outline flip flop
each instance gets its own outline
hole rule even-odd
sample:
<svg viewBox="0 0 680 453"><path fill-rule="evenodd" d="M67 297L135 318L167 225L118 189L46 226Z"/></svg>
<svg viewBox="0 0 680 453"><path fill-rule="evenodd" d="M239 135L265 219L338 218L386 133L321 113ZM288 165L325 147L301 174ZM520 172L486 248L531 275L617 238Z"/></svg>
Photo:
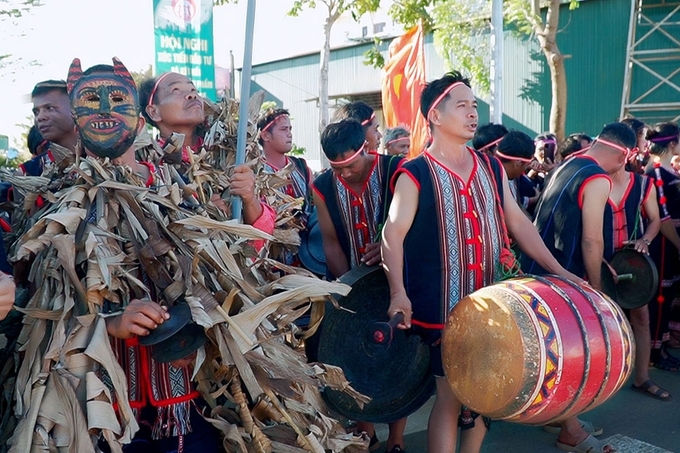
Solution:
<svg viewBox="0 0 680 453"><path fill-rule="evenodd" d="M672 401L672 396L668 392L657 385L650 379L642 383L639 387L634 384L631 385L632 390L649 396L662 401ZM658 387L655 392L651 392L649 389L654 386ZM663 396L664 392L667 396Z"/></svg>
<svg viewBox="0 0 680 453"><path fill-rule="evenodd" d="M580 420L579 418L580 425L585 432L589 434L595 436L600 436L603 432L603 428L599 427L594 427L592 423L588 421ZM559 434L561 430L561 424L553 425L549 424L543 426L543 431L554 434Z"/></svg>
<svg viewBox="0 0 680 453"><path fill-rule="evenodd" d="M597 439L590 434L585 440L578 444L574 446L567 445L558 441L556 442L556 446L559 450L576 453L605 453L605 448L609 445L610 447L610 453L617 452L613 447L605 442L601 441Z"/></svg>

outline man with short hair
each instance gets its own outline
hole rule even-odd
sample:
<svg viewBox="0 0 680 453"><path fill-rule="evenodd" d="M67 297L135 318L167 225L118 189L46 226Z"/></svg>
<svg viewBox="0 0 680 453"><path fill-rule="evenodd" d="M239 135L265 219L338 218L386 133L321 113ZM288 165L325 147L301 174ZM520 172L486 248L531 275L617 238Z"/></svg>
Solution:
<svg viewBox="0 0 680 453"><path fill-rule="evenodd" d="M507 231L512 235L519 247L556 274L580 281L560 265L541 242L536 230L512 197L504 171L496 159L474 151L465 145L473 138L478 122L477 101L466 78L456 71L426 85L421 95L421 112L428 120L433 142L423 154L406 163L397 171L394 196L383 232L382 252L383 264L389 281L391 301L387 316L403 313L405 319L399 328L411 328L411 323L429 331L431 339L439 335L449 312L461 298L499 279L502 271L497 264L515 265L509 259ZM455 452L459 426L463 432L460 444L461 452L479 452L487 428L480 417L463 408L444 376L440 343L435 340L431 342L431 368L436 377L436 398L428 423L428 451L432 453Z"/></svg>
<svg viewBox="0 0 680 453"><path fill-rule="evenodd" d="M355 119L349 118L328 125L321 135L322 148L332 167L317 177L313 184L314 202L317 209L328 270L333 277L338 278L363 263L370 266L380 263L380 232L391 199L390 180L403 161L403 157L379 155L371 150L365 128L372 127L369 113L364 125ZM406 418L389 423L390 431L386 449L390 453L402 453L405 446L403 436ZM373 424L359 421L357 425L360 430L366 432L371 439L370 451L379 447Z"/></svg>
<svg viewBox="0 0 680 453"><path fill-rule="evenodd" d="M630 127L621 123L613 123L605 126L588 151L568 159L547 177L543 194L536 208L535 224L545 244L561 265L578 276L586 277L595 289L602 289L601 270L605 247L603 233L603 220L612 187L610 176L622 169L636 143L636 135ZM576 451L587 451L588 447L594 451L606 453L614 451L609 445L594 438L575 416L562 422L562 427L557 442L558 447L562 449L572 448ZM531 274L545 274L550 272L530 257L523 257L522 270Z"/></svg>
<svg viewBox="0 0 680 453"><path fill-rule="evenodd" d="M74 152L78 138L70 108L70 103L65 82L60 80L48 80L36 84L31 94L33 104L34 124L43 139L61 146ZM37 176L41 175L45 165L51 161L48 143L45 150L28 161L21 164L17 170L18 174Z"/></svg>
<svg viewBox="0 0 680 453"><path fill-rule="evenodd" d="M515 199L520 206L527 210L533 207L540 195L540 194L531 181L525 174L527 169L531 163L534 152L534 142L528 135L520 131L510 131L500 139L498 143L493 146L495 155L500 161L507 175L510 188Z"/></svg>
<svg viewBox="0 0 680 453"><path fill-rule="evenodd" d="M338 122L345 119L355 119L360 123L364 131L365 139L368 143L368 147L367 151L374 152L378 150L382 136L379 130L379 124L374 109L364 102L360 101L356 101L341 106L335 113L333 117L333 122Z"/></svg>
<svg viewBox="0 0 680 453"><path fill-rule="evenodd" d="M190 162L191 154L198 152L204 142L198 128L205 122L203 101L192 81L186 76L173 72L168 72L142 82L139 92L139 100L143 117L160 131L161 145L174 133L183 134L184 140L180 160L185 163ZM243 222L265 231L273 231L275 215L271 207L262 202L254 193L255 178L252 170L244 166L237 166L232 177L231 193L243 197Z"/></svg>
<svg viewBox="0 0 680 453"><path fill-rule="evenodd" d="M491 156L495 155L496 150L500 141L509 131L503 124L489 123L477 128L472 140L472 147L479 152L483 152Z"/></svg>
<svg viewBox="0 0 680 453"><path fill-rule="evenodd" d="M410 140L410 133L406 128L398 126L399 127L390 128L386 129L383 139L384 141L384 154L401 156L406 157L409 152L411 143Z"/></svg>
<svg viewBox="0 0 680 453"><path fill-rule="evenodd" d="M288 110L279 108L271 108L262 113L257 123L260 133L258 141L262 148L265 170L275 173L290 164L294 165L289 177L289 184L282 189L293 198L303 199L301 225L303 235L306 230L308 218L312 211L312 204L311 186L313 179L312 171L303 158L288 155L292 148L292 128ZM289 265L301 265L299 258L291 253L285 253L283 257L276 257Z"/></svg>

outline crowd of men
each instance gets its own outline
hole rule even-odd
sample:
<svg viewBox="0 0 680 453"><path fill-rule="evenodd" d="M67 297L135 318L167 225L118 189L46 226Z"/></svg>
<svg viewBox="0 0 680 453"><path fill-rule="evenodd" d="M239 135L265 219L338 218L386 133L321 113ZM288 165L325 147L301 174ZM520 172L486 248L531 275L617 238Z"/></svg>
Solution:
<svg viewBox="0 0 680 453"><path fill-rule="evenodd" d="M273 173L289 167L289 183L283 190L291 197L302 199L301 236L311 241L318 227L324 258L321 268L308 264L308 252L287 250L275 258L288 266L307 267L324 278L336 279L357 266L383 264L390 287L389 315L404 314L400 328L419 327L432 353L431 371L436 377L436 398L428 425L428 452L455 452L479 452L490 422L462 405L444 377L439 338L448 314L459 300L478 289L493 284L514 268L530 274L554 274L602 289L602 263L626 246L652 257L662 278L658 294L647 304L628 313L637 343L634 389L665 402L672 396L649 379L649 364L665 370L680 371L680 361L668 352L672 307L680 277L680 178L674 168L680 149L680 131L674 123L647 125L633 118L606 125L595 139L575 133L560 142L552 133L533 138L498 124L478 125L477 102L467 79L456 71L427 84L421 96L421 113L427 120L431 139L426 150L409 160L409 130L398 126L381 134L374 110L362 101L340 106L319 140L331 167L315 176L303 158L288 155L293 146L291 117L285 108L264 110L257 124L264 168ZM52 80L38 83L32 93L35 126L29 135L29 145L36 157L20 166L17 174L40 175L51 162L53 146L75 151L78 142L88 155L106 158L137 173L152 186L158 176L154 164L137 160L133 141L148 123L156 129L162 145L175 133L184 134L184 146L175 159L187 163L203 144L204 105L191 80L180 74L166 73L137 85L116 59L112 66L97 65L83 72L74 60L67 82ZM131 401L135 403L143 429L123 451L178 451L178 440L182 451L220 451L217 431L200 417L201 398L191 381L191 357L162 366L180 371L183 395L151 394L154 408L136 381L143 371L130 366L157 368L152 358L146 364L135 337L144 336L168 319L168 313L158 304L134 300L119 314L107 318L107 329L128 375ZM243 221L266 232L274 231L274 212L255 192L255 175L247 166L239 166L231 182L231 193L243 199ZM574 417L546 429L558 433L557 446L564 451L609 453L616 450L595 438L602 430ZM2 249L0 281L0 318L9 312L15 297L12 270ZM387 453L405 452L404 419L392 421L385 447ZM158 406L187 419L174 431L159 428ZM371 452L381 447L373 425L357 419L356 429L368 433ZM127 126L111 132L111 117ZM312 340L307 351L309 360L315 360Z"/></svg>

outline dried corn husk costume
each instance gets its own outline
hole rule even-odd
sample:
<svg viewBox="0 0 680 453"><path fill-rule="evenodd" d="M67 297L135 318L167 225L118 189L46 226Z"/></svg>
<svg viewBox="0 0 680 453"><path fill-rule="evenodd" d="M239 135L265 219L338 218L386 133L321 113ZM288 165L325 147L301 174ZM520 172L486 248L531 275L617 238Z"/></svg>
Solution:
<svg viewBox="0 0 680 453"><path fill-rule="evenodd" d="M80 158L64 152L40 177L4 177L30 200L40 195L48 201L14 246L14 261L33 259L28 279L37 287L24 310L24 325L18 341L22 358L16 379L15 414L19 422L10 441L10 452L98 452L97 441L103 438L116 453L138 432L139 409L151 401L156 411L153 438L178 438L191 431L188 414L198 395L208 404L207 420L221 432L226 452L287 452L362 451L367 441L349 434L328 414L318 392L321 385L342 389L361 401L367 400L351 388L339 368L305 363L304 356L294 348L294 320L311 305L323 304L330 294L347 294L349 286L322 281L307 274L291 274L274 281L267 281L272 266L282 267L268 259L266 246L258 251L251 245L254 239L294 243L294 230L275 230L273 235L226 219L229 214L212 202L214 193L226 198L235 151L234 102L224 101L213 113L211 129L204 147L185 170L187 183L172 166L150 166L151 178L139 176L133 168L95 157ZM121 342L109 336L104 313L119 313L131 300L148 298L171 306L181 299L187 302L194 322L205 328L209 341L198 350L194 371L156 362L134 339ZM108 141L99 154L122 160L138 128L132 117L129 100L136 97L135 85L124 66L116 59L109 75L83 75L76 59L69 73L69 88L81 138L96 150L102 136ZM256 179L270 201L278 203L279 227L286 223L287 204L276 197L277 176L266 180ZM252 120L258 108L252 108L248 150L255 150ZM153 154L153 144L148 143L147 153Z"/></svg>

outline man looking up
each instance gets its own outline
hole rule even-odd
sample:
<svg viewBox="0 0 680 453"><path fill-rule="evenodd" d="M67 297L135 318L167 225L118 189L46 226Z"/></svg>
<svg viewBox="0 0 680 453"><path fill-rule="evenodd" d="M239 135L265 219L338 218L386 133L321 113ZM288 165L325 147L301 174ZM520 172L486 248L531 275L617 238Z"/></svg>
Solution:
<svg viewBox="0 0 680 453"><path fill-rule="evenodd" d="M198 152L203 143L203 139L200 134L198 128L205 122L203 101L192 81L185 76L174 72L169 72L142 82L139 92L139 98L143 116L152 125L159 129L161 140L161 145L174 133L184 134L184 143L181 154L181 160L186 163L190 161L191 153ZM231 194L240 196L243 200L243 218L244 222L264 231L272 231L275 219L275 214L271 208L262 202L254 193L255 179L252 170L243 164L235 168L231 181Z"/></svg>

